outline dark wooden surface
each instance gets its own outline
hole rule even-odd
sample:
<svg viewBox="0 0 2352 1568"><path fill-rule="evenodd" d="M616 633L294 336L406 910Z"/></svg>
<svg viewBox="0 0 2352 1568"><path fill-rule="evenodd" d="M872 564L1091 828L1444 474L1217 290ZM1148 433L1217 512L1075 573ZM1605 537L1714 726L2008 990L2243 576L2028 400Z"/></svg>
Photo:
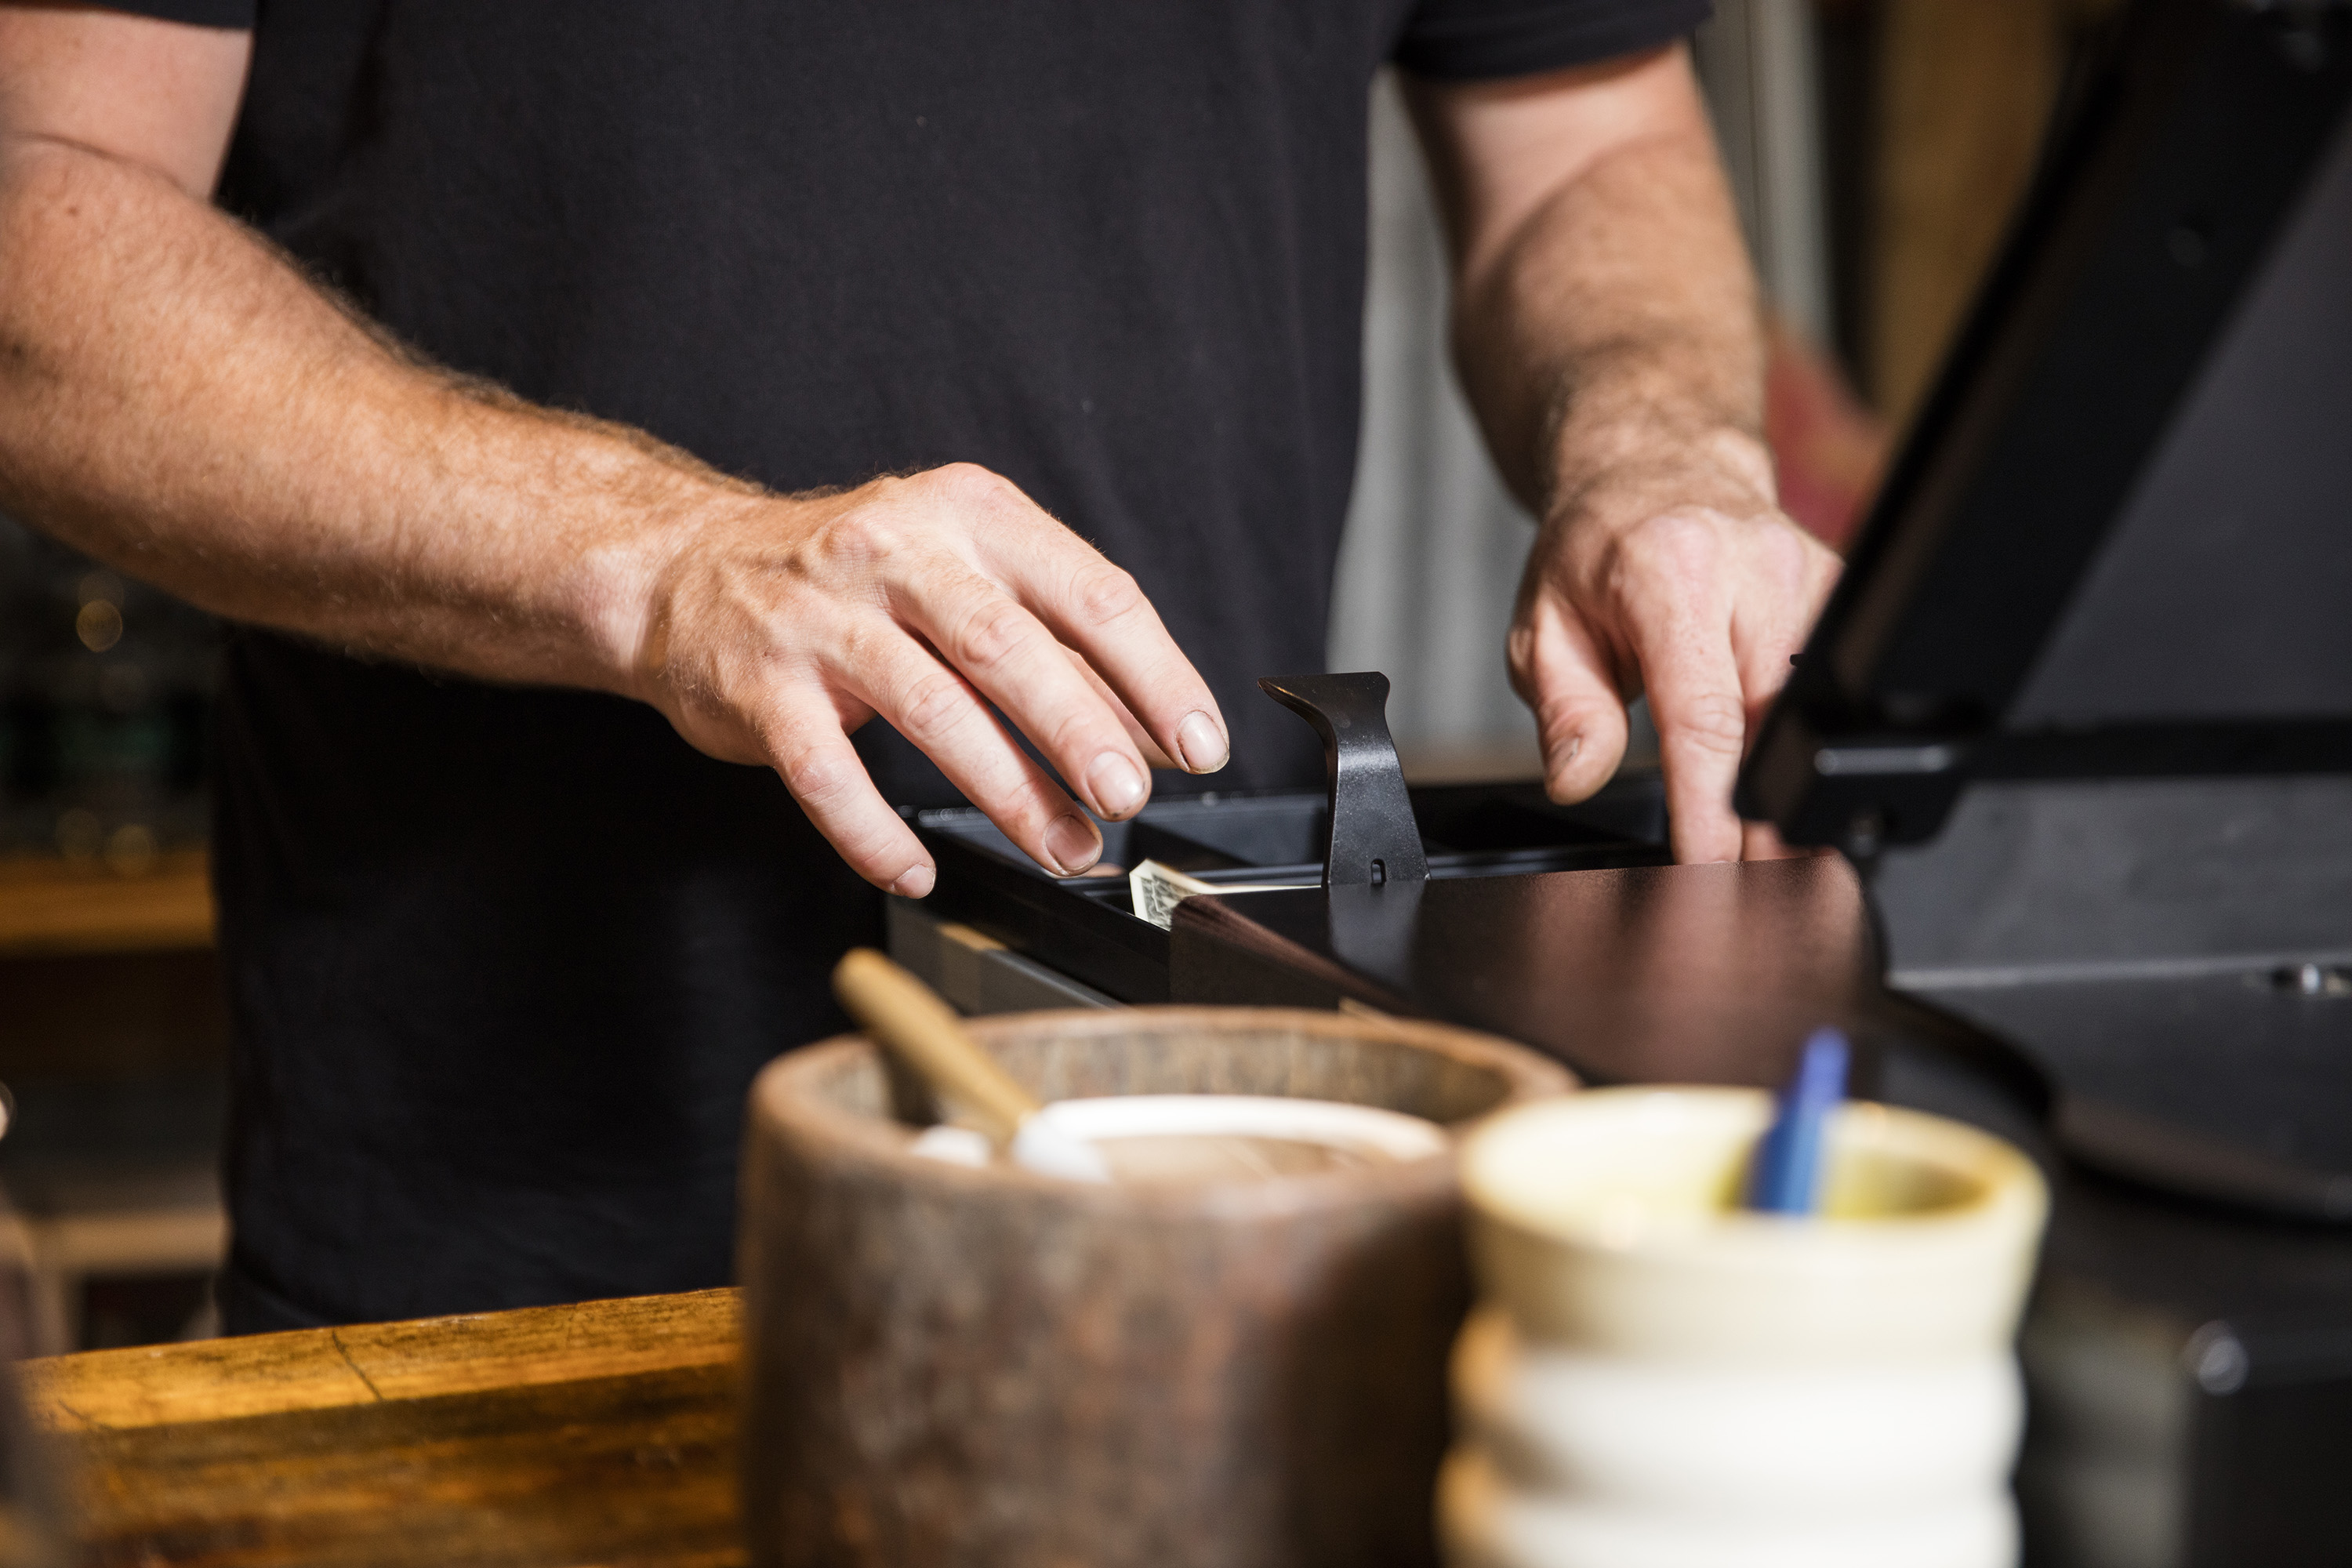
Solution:
<svg viewBox="0 0 2352 1568"><path fill-rule="evenodd" d="M2025 1344L2032 1436L2018 1471L2028 1563L2064 1568L2111 1561L2116 1527L2105 1478L2128 1470L2151 1498L2150 1549L2176 1562L2352 1563L2352 1513L2341 1501L2352 1409L2343 1325L2352 1321L2352 1226L2299 1223L2177 1199L2061 1161L2050 1132L2048 1088L2025 1058L1988 1035L1881 988L1869 913L1850 868L1821 860L1594 870L1333 894L1316 889L1185 900L1171 931L1171 991L1187 1001L1328 1005L1338 1000L1474 1025L1545 1049L1592 1080L1778 1084L1811 1025L1837 1021L1855 1034L1860 1094L1978 1123L2028 1150L2052 1178L2055 1203ZM2210 1328L2236 1336L2251 1371L2225 1394L2197 1382L2192 1347ZM2232 1068L2225 1052L2204 1068L2221 1094Z"/></svg>
<svg viewBox="0 0 2352 1568"><path fill-rule="evenodd" d="M534 1568L597 1564L711 1568L742 1563L734 1470L740 1309L736 1291L721 1291L79 1354L30 1363L22 1371L27 1405L61 1450L84 1563L256 1568L295 1563L385 1568L465 1563Z"/></svg>
<svg viewBox="0 0 2352 1568"><path fill-rule="evenodd" d="M1302 889L1185 900L1171 932L1171 989L1180 1002L1330 1005L1347 997L1389 1012L1438 1018L1489 1031L1549 1052L1583 1077L1603 1082L1702 1082L1774 1086L1785 1081L1805 1034L1825 1022L1859 1027L1880 1003L1874 947L1857 879L1842 858L1811 858L1758 863L1627 868L1339 890Z"/></svg>

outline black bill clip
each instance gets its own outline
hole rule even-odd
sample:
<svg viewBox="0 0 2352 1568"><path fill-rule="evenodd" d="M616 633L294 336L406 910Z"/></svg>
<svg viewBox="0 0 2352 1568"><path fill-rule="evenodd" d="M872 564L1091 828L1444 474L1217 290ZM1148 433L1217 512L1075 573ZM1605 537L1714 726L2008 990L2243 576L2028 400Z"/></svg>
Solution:
<svg viewBox="0 0 2352 1568"><path fill-rule="evenodd" d="M1330 834L1322 882L1326 889L1423 883L1428 877L1427 862L1398 756L1385 721L1385 704L1391 686L1386 675L1374 672L1261 678L1259 684L1268 695L1308 721L1323 742L1328 782Z"/></svg>

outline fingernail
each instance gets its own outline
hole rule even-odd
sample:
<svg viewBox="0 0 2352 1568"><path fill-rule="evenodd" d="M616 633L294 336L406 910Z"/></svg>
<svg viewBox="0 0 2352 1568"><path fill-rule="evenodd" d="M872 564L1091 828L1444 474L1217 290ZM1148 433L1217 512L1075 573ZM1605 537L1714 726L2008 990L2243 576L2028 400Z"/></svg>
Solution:
<svg viewBox="0 0 2352 1568"><path fill-rule="evenodd" d="M1108 752L1097 757L1088 772L1087 781L1098 811L1108 816L1123 817L1139 806L1148 794L1148 784L1137 768L1119 753Z"/></svg>
<svg viewBox="0 0 2352 1568"><path fill-rule="evenodd" d="M891 885L889 891L897 896L912 899L918 899L927 896L936 883L934 868L927 864L919 864L903 872Z"/></svg>
<svg viewBox="0 0 2352 1568"><path fill-rule="evenodd" d="M1177 739L1181 759L1188 771L1196 773L1213 773L1223 767L1229 759L1229 742L1222 728L1204 712L1196 710L1186 717L1178 727Z"/></svg>
<svg viewBox="0 0 2352 1568"><path fill-rule="evenodd" d="M1045 832L1045 847L1051 858L1064 875L1075 875L1084 870L1099 857L1100 842L1090 824L1078 816L1066 815L1054 819Z"/></svg>

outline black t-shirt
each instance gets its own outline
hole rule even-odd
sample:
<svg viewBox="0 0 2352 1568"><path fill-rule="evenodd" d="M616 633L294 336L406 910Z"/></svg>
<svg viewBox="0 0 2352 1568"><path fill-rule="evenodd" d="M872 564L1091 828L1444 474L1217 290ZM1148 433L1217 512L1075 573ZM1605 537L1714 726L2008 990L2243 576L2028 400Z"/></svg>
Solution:
<svg viewBox="0 0 2352 1568"><path fill-rule="evenodd" d="M1257 675L1321 667L1330 580L1357 445L1369 79L1384 59L1438 79L1527 73L1627 53L1687 32L1707 0L117 0L125 9L256 31L255 61L220 199L426 354L539 401L637 425L726 470L790 490L968 459L999 470L1137 576L1217 695L1234 732L1234 763L1209 782L1162 775L1158 789L1308 784L1320 768L1308 731L1255 691ZM233 1328L377 1319L708 1286L727 1279L741 1098L764 1059L841 1027L824 981L845 946L880 938L880 899L839 866L772 774L701 757L650 710L601 695L490 687L245 633L231 645L221 734L216 844L223 948L237 1024L229 1181L236 1241L225 1300ZM859 744L895 800L950 798L929 765L877 722Z"/></svg>

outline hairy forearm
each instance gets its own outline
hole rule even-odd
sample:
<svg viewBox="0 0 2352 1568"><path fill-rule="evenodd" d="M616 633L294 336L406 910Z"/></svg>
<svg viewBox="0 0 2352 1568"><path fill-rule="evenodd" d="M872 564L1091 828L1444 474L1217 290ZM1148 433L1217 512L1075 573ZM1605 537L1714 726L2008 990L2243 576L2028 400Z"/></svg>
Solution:
<svg viewBox="0 0 2352 1568"><path fill-rule="evenodd" d="M343 647L495 679L598 688L642 699L709 755L773 768L822 833L875 885L917 898L932 886L929 855L869 779L848 737L877 714L894 725L1040 865L1076 875L1100 854L1097 817L1131 816L1150 796L1149 765L1220 768L1231 745L1212 695L1131 579L996 474L961 463L833 491L783 497L720 475L635 431L526 405L508 394L422 365L337 304L265 244L189 194L201 185L59 139L0 132L0 507L110 563L215 610ZM1008 734L1005 719L1037 743L1043 764Z"/></svg>
<svg viewBox="0 0 2352 1568"><path fill-rule="evenodd" d="M1703 128L1653 136L1612 150L1548 195L1512 230L1462 258L1454 325L1457 362L1507 480L1539 516L1622 463L1649 460L1665 445L1696 442L1769 486L1760 439L1764 345L1750 272L1714 150Z"/></svg>
<svg viewBox="0 0 2352 1568"><path fill-rule="evenodd" d="M1455 250L1457 361L1497 463L1538 521L1507 639L1513 685L1536 714L1549 794L1561 802L1584 798L1616 771L1627 742L1629 698L1646 694L1655 723L1676 859L1725 860L1755 849L1729 805L1747 738L1837 573L1834 559L1778 510L1770 457L1761 439L1764 346L1755 287L1685 50L1676 46L1528 81L1421 87L1412 94Z"/></svg>
<svg viewBox="0 0 2352 1568"><path fill-rule="evenodd" d="M497 679L628 689L642 611L630 588L710 510L738 500L739 488L632 432L548 412L418 363L345 312L255 235L148 170L65 142L26 136L0 145L0 507L92 555L227 616L287 629L342 647Z"/></svg>

